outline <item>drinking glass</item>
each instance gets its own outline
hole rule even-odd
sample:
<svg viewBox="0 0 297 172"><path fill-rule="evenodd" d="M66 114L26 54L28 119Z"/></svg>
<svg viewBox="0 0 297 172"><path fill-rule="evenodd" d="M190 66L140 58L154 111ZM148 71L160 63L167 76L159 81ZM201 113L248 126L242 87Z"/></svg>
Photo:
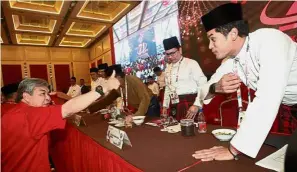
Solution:
<svg viewBox="0 0 297 172"><path fill-rule="evenodd" d="M161 124L165 130L166 129L167 129L168 126L170 122L170 119L167 114L162 114L161 117Z"/></svg>

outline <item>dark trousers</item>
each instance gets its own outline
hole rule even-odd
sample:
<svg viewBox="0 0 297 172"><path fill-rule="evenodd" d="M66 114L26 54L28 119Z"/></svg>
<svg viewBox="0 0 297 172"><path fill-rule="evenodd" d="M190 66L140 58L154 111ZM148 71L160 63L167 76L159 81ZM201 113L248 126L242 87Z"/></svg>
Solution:
<svg viewBox="0 0 297 172"><path fill-rule="evenodd" d="M155 117L159 117L160 115L160 106L159 102L158 97L154 96L151 98L150 104L148 108L148 110L146 114L148 116Z"/></svg>

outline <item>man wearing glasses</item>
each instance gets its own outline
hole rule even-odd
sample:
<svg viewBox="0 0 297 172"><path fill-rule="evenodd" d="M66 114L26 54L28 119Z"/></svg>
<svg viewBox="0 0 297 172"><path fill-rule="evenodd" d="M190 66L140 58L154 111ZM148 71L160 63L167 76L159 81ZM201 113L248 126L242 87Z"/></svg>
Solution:
<svg viewBox="0 0 297 172"><path fill-rule="evenodd" d="M201 69L198 63L194 60L186 58L181 55L181 47L178 41L177 37L172 37L167 39L163 40L163 43L165 51L165 55L170 64L168 66L165 71L165 92L164 97L162 114L168 114L168 110L170 111L169 114L177 119L178 121L184 118L194 118L198 111L199 107L201 107L200 101L197 94L199 87L206 83L207 79Z"/></svg>

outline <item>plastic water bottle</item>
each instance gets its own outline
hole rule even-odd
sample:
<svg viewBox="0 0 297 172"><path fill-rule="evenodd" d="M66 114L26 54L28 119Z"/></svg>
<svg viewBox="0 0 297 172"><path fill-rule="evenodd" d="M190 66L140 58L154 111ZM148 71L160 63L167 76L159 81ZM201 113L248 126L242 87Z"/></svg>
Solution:
<svg viewBox="0 0 297 172"><path fill-rule="evenodd" d="M198 113L198 132L201 133L206 133L207 129L205 118L203 111L203 109L201 108Z"/></svg>

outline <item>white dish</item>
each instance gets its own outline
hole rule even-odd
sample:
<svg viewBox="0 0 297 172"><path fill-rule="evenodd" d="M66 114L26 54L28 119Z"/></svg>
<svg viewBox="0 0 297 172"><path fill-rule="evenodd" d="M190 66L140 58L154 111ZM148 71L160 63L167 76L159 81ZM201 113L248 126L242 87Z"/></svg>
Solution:
<svg viewBox="0 0 297 172"><path fill-rule="evenodd" d="M156 127L159 126L157 124L149 122L145 123L145 124Z"/></svg>
<svg viewBox="0 0 297 172"><path fill-rule="evenodd" d="M230 141L236 133L236 131L235 130L227 129L215 129L217 130L213 130L212 133L218 140L223 141Z"/></svg>
<svg viewBox="0 0 297 172"><path fill-rule="evenodd" d="M161 129L160 131L164 132L165 130L167 133L168 129L166 128Z"/></svg>
<svg viewBox="0 0 297 172"><path fill-rule="evenodd" d="M108 122L108 124L118 124L120 122L116 120Z"/></svg>
<svg viewBox="0 0 297 172"><path fill-rule="evenodd" d="M132 116L133 120L144 120L146 116L133 116L133 118Z"/></svg>
<svg viewBox="0 0 297 172"><path fill-rule="evenodd" d="M119 123L114 126L118 127L124 127L126 125L123 123Z"/></svg>
<svg viewBox="0 0 297 172"><path fill-rule="evenodd" d="M109 113L109 109L102 109L98 111L102 114L106 114Z"/></svg>
<svg viewBox="0 0 297 172"><path fill-rule="evenodd" d="M140 125L145 121L143 120L134 120L133 122L137 125L139 126Z"/></svg>
<svg viewBox="0 0 297 172"><path fill-rule="evenodd" d="M171 129L170 130L169 128L168 133L178 133L179 131Z"/></svg>
<svg viewBox="0 0 297 172"><path fill-rule="evenodd" d="M135 117L131 117L133 118L133 122L137 125L139 126L140 125L144 122L145 116L133 116Z"/></svg>

